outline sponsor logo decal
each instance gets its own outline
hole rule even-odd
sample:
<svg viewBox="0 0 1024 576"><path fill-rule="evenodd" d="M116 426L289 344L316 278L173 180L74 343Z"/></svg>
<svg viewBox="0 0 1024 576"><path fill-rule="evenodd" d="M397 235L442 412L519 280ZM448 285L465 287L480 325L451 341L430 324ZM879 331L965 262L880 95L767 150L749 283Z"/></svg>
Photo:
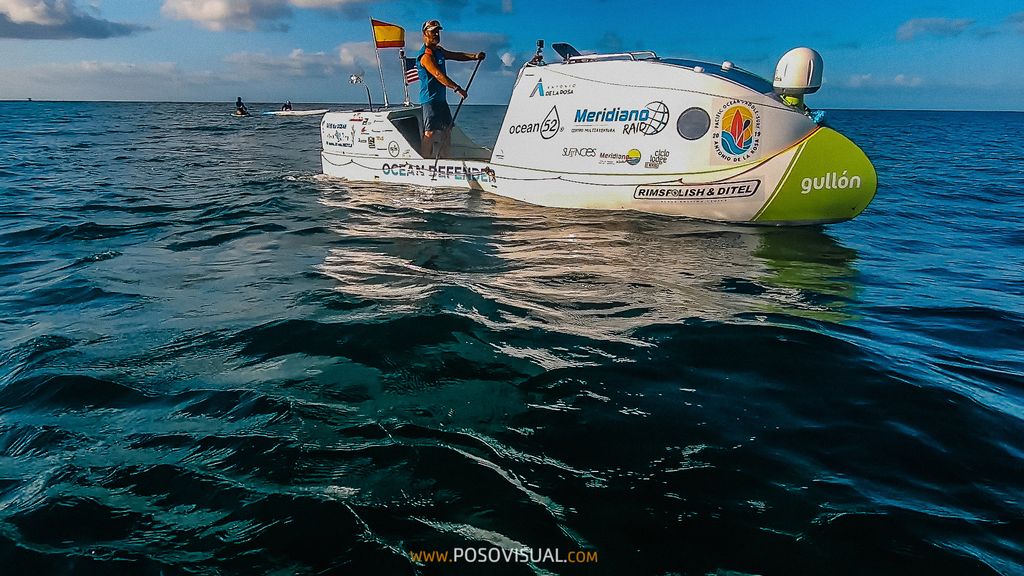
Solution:
<svg viewBox="0 0 1024 576"><path fill-rule="evenodd" d="M596 148L570 148L566 147L562 149L562 157L584 157L591 158L596 157L597 153Z"/></svg>
<svg viewBox="0 0 1024 576"><path fill-rule="evenodd" d="M693 185L643 185L635 187L634 198L644 200L675 200L694 201L723 200L750 197L756 193L760 185L761 180L749 180L724 183Z"/></svg>
<svg viewBox="0 0 1024 576"><path fill-rule="evenodd" d="M564 130L560 123L557 107L553 106L542 122L515 124L511 125L507 131L511 134L518 134L539 133L544 140L550 139Z"/></svg>
<svg viewBox="0 0 1024 576"><path fill-rule="evenodd" d="M556 135L561 130L560 121L556 107L554 105L546 116L541 127L541 135L543 139L549 139Z"/></svg>
<svg viewBox="0 0 1024 576"><path fill-rule="evenodd" d="M344 147L352 147L355 136L355 126L349 127L348 123L333 123L329 122L324 124L327 130L333 130L333 133L329 132L324 135L324 144L327 146Z"/></svg>
<svg viewBox="0 0 1024 576"><path fill-rule="evenodd" d="M861 177L857 175L848 176L845 169L841 174L834 172L825 173L822 177L806 178L801 179L801 194L807 194L814 190L856 189L861 189Z"/></svg>
<svg viewBox="0 0 1024 576"><path fill-rule="evenodd" d="M546 97L564 95L569 95L574 94L575 84L565 84L549 85L546 90L542 79L539 79L537 83L531 92L529 97L539 96L540 97Z"/></svg>
<svg viewBox="0 0 1024 576"><path fill-rule="evenodd" d="M670 154L669 150L663 149L661 150L656 150L650 158L644 165L645 168L659 168L667 161Z"/></svg>
<svg viewBox="0 0 1024 576"><path fill-rule="evenodd" d="M621 153L611 152L613 153L601 152L598 154L599 164L621 164L625 163L631 165L638 165L642 157L642 153L637 149L631 149L626 153Z"/></svg>
<svg viewBox="0 0 1024 576"><path fill-rule="evenodd" d="M399 164L384 163L381 168L382 173L387 176L406 177L412 178L417 177L425 177L463 181L496 182L496 176L494 171L491 167L483 168L469 167L458 165L440 165L436 166L432 163L425 164L407 162Z"/></svg>
<svg viewBox="0 0 1024 576"><path fill-rule="evenodd" d="M400 150L398 143L395 141L390 141L387 148L389 153L393 157L398 157Z"/></svg>
<svg viewBox="0 0 1024 576"><path fill-rule="evenodd" d="M337 129L334 133L330 133L325 136L325 145L339 147L353 147L353 140L350 134L348 134Z"/></svg>
<svg viewBox="0 0 1024 576"><path fill-rule="evenodd" d="M716 114L714 122L715 132L713 138L713 143L715 150L719 157L727 161L738 162L748 159L758 150L761 135L760 118L759 112L754 108L738 100L733 100L726 103Z"/></svg>
<svg viewBox="0 0 1024 576"><path fill-rule="evenodd" d="M620 132L617 126L621 125L621 134L628 134L656 135L662 131L668 123L670 112L666 104L660 101L652 101L643 108L626 108L614 107L597 110L585 109L577 109L574 118L574 123L578 126L572 129L573 132L606 132L611 133Z"/></svg>

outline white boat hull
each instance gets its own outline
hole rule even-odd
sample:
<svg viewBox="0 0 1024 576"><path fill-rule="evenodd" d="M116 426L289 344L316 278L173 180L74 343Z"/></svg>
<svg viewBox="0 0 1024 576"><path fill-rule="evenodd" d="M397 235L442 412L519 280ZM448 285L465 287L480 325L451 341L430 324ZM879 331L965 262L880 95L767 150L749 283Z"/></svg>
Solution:
<svg viewBox="0 0 1024 576"><path fill-rule="evenodd" d="M713 75L679 60L595 62L523 67L493 152L475 144L456 127L446 159L424 158L419 148L422 124L419 107L369 112L327 113L321 123L323 173L352 180L480 190L541 206L610 210L631 210L709 220L771 224L811 224L844 221L857 216L873 198L878 181L873 167L862 151L840 133L819 126L802 111L781 103L763 79L727 68ZM662 85L637 88L654 76Z"/></svg>
<svg viewBox="0 0 1024 576"><path fill-rule="evenodd" d="M437 161L425 159L397 159L368 156L352 156L325 152L321 155L324 174L355 181L382 182L430 187L463 188L487 191L497 193L493 171L489 164L483 161L442 159Z"/></svg>

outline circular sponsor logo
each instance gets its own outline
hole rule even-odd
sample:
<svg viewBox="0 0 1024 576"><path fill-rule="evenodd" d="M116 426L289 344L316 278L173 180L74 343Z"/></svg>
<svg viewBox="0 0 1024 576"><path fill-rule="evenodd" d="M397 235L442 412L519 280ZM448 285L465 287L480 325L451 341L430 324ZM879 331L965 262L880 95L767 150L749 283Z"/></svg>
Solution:
<svg viewBox="0 0 1024 576"><path fill-rule="evenodd" d="M626 162L630 165L635 165L639 164L642 155L640 151L636 149L632 149L627 152L626 157Z"/></svg>
<svg viewBox="0 0 1024 576"><path fill-rule="evenodd" d="M397 157L400 151L398 143L395 141L390 141L388 145L388 150L389 154L393 157Z"/></svg>
<svg viewBox="0 0 1024 576"><path fill-rule="evenodd" d="M716 114L715 123L714 147L719 156L726 160L736 162L748 159L757 151L761 135L760 128L760 116L756 109L740 101L734 100L726 103Z"/></svg>
<svg viewBox="0 0 1024 576"><path fill-rule="evenodd" d="M666 104L660 101L654 101L647 104L645 108L648 110L648 120L640 126L643 134L648 135L654 135L660 133L668 123L669 117L669 110Z"/></svg>

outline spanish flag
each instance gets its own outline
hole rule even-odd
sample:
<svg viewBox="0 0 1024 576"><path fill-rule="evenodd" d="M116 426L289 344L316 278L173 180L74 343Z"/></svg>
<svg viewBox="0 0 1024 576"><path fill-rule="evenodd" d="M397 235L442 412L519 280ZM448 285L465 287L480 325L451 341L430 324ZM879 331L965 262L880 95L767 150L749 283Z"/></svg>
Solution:
<svg viewBox="0 0 1024 576"><path fill-rule="evenodd" d="M372 26L376 48L404 48L404 29L399 26L374 19L371 19Z"/></svg>

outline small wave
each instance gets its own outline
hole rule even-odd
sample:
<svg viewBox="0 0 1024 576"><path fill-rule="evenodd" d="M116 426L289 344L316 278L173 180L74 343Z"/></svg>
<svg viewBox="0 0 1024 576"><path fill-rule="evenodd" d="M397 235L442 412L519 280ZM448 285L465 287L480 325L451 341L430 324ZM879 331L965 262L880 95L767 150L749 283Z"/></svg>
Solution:
<svg viewBox="0 0 1024 576"><path fill-rule="evenodd" d="M274 322L243 331L230 339L234 342L243 345L240 354L265 360L284 355L299 353L314 356L344 356L356 361L370 365L384 367L391 363L386 360L388 353L379 346L379 342L389 342L388 349L407 350L411 355L417 346L425 346L456 341L454 333L472 331L474 324L467 319L445 314L428 316L397 318L382 323L326 323L304 320L287 320Z"/></svg>
<svg viewBox="0 0 1024 576"><path fill-rule="evenodd" d="M252 496L252 492L231 481L218 476L197 471L181 466L169 464L120 467L112 471L103 481L104 487L113 490L127 490L136 495L152 499L155 505L164 508L172 508L176 506L199 507L215 511L229 511L235 509Z"/></svg>
<svg viewBox="0 0 1024 576"><path fill-rule="evenodd" d="M112 259L122 255L122 253L114 250L109 250L107 251L80 258L73 263L65 268L75 267L94 263Z"/></svg>
<svg viewBox="0 0 1024 576"><path fill-rule="evenodd" d="M266 232L278 232L288 230L285 227L277 224L262 224L249 226L237 231L218 234L199 240L173 242L165 246L170 250L179 252L199 248L203 248L217 246L242 238Z"/></svg>
<svg viewBox="0 0 1024 576"><path fill-rule="evenodd" d="M121 212L129 214L161 214L177 212L192 209L194 206L180 207L161 204L139 204L135 203L125 204L115 204L96 202L91 202L82 205L77 210L84 212Z"/></svg>
<svg viewBox="0 0 1024 576"><path fill-rule="evenodd" d="M29 457L42 457L67 448L72 448L88 441L86 437L50 426L14 425L0 428L0 456L14 458Z"/></svg>
<svg viewBox="0 0 1024 576"><path fill-rule="evenodd" d="M904 573L933 574L993 574L992 569L979 559L919 539L920 532L938 534L968 529L969 523L917 516L896 511L892 512L852 512L825 515L801 535L803 540L832 561L854 562L868 572L883 573L896 569ZM864 557L863 550L873 550L869 557Z"/></svg>
<svg viewBox="0 0 1024 576"><path fill-rule="evenodd" d="M7 275L13 275L22 273L37 269L48 263L48 262L40 260L12 260L5 262L0 262L0 273ZM12 254L7 257L13 256Z"/></svg>
<svg viewBox="0 0 1024 576"><path fill-rule="evenodd" d="M993 308L985 306L878 306L871 308L872 312L884 318L894 326L915 333L923 333L954 347L966 346L970 348L1018 350L1024 349L1024 315L1010 310Z"/></svg>
<svg viewBox="0 0 1024 576"><path fill-rule="evenodd" d="M100 408L118 408L136 405L149 401L152 396L139 390L123 384L86 375L70 374L32 376L10 382L0 390L0 414L14 409L37 410L82 410Z"/></svg>
<svg viewBox="0 0 1024 576"><path fill-rule="evenodd" d="M130 537L133 533L150 525L150 519L146 515L129 510L115 508L99 502L92 498L75 496L63 496L48 499L32 509L20 511L7 517L7 521L18 527L21 537L38 545L64 547L71 543L81 546L100 542L122 540Z"/></svg>
<svg viewBox="0 0 1024 576"><path fill-rule="evenodd" d="M167 223L161 222L147 222L129 225L106 225L93 222L87 222L76 225L62 225L55 228L51 226L41 226L0 235L0 242L15 245L26 243L72 241L109 239L132 234L142 231L164 227Z"/></svg>
<svg viewBox="0 0 1024 576"><path fill-rule="evenodd" d="M27 292L21 300L21 304L27 309L67 306L83 307L84 305L112 300L119 301L136 299L137 295L133 294L107 291L82 278L65 278Z"/></svg>
<svg viewBox="0 0 1024 576"><path fill-rule="evenodd" d="M254 392L246 390L225 390L223 391L191 391L176 398L176 400L185 400L184 405L177 409L174 414L189 417L201 416L230 422L262 416L263 426L285 421L291 414L291 407L289 403Z"/></svg>

